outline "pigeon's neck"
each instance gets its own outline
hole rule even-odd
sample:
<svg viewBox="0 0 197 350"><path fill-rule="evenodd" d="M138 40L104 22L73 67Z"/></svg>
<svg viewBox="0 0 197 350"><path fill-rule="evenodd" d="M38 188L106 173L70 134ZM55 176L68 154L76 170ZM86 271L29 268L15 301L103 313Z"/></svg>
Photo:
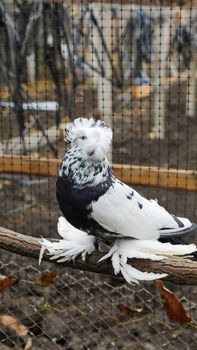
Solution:
<svg viewBox="0 0 197 350"><path fill-rule="evenodd" d="M113 180L113 176L112 171L109 165L107 158L104 158L103 160L96 162L91 161L84 157L82 152L80 150L72 149L67 153L63 159L59 172L60 177L66 176L67 178L73 185L75 187L83 188L87 186L90 187L96 186L105 182L110 182Z"/></svg>

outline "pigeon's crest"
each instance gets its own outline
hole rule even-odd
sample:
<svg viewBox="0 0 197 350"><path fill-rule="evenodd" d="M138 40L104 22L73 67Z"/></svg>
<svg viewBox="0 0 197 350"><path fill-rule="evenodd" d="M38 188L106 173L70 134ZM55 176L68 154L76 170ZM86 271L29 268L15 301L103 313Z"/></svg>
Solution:
<svg viewBox="0 0 197 350"><path fill-rule="evenodd" d="M66 137L65 141L69 143L71 143L79 133L85 131L89 129L96 128L100 128L104 131L105 135L109 142L111 142L112 138L112 131L110 127L103 121L99 120L96 120L92 118L89 119L85 118L76 118L73 123L69 123L66 128L67 137Z"/></svg>

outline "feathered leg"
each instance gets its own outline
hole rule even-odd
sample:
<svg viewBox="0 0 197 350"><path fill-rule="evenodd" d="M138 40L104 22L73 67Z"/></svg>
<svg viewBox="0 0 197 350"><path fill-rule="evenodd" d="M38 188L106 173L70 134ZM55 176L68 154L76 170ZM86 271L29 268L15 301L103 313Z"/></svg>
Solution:
<svg viewBox="0 0 197 350"><path fill-rule="evenodd" d="M42 238L41 242L41 247L39 259L39 263L40 265L45 249L51 256L51 260L58 259L58 262L70 261L80 254L82 254L82 259L85 260L86 254L91 254L95 249L95 236L89 235L85 232L77 229L70 224L64 217L60 217L58 222L57 229L59 234L63 239L52 242L46 239Z"/></svg>
<svg viewBox="0 0 197 350"><path fill-rule="evenodd" d="M144 280L151 280L163 278L167 274L159 274L144 272L142 272L132 267L131 265L127 264L127 258L137 258L148 259L158 261L166 258L169 256L181 256L191 254L197 250L196 244L184 245L174 245L170 243L163 243L156 240L147 240L125 239L117 239L114 245L107 254L100 259L100 261L104 260L110 257L112 261L112 265L114 269L114 273L117 274L121 272L127 282L139 283L139 281Z"/></svg>

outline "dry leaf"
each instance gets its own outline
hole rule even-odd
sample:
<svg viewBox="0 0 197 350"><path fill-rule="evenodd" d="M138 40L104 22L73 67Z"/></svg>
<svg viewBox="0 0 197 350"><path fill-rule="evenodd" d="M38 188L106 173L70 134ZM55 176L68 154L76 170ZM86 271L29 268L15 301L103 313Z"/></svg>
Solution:
<svg viewBox="0 0 197 350"><path fill-rule="evenodd" d="M157 281L157 286L158 290L160 293L162 301L164 308L169 320L173 322L176 322L182 324L191 323L191 319L184 308L183 305L179 299L169 290L164 286L163 282L159 281Z"/></svg>
<svg viewBox="0 0 197 350"><path fill-rule="evenodd" d="M132 309L126 305L124 304L118 304L117 307L123 315L127 316L132 317L137 314L141 314L143 312L143 308L138 308Z"/></svg>
<svg viewBox="0 0 197 350"><path fill-rule="evenodd" d="M7 288L8 288L17 283L17 280L15 279L13 279L3 275L0 275L0 292L2 292Z"/></svg>
<svg viewBox="0 0 197 350"><path fill-rule="evenodd" d="M28 335L28 331L29 332L27 327L19 321L13 317L9 315L0 315L0 323L1 323L5 326L16 332L17 336L21 337L25 337ZM29 350L32 346L32 339L29 337L28 337L25 344L24 350Z"/></svg>
<svg viewBox="0 0 197 350"><path fill-rule="evenodd" d="M32 339L29 337L28 337L25 345L24 350L30 350L32 347Z"/></svg>
<svg viewBox="0 0 197 350"><path fill-rule="evenodd" d="M133 309L124 304L119 303L121 304L116 305L117 307L123 315L131 317L135 316L136 314L139 315L143 315L148 314L153 312L153 311L150 307L146 305L140 308L135 308Z"/></svg>
<svg viewBox="0 0 197 350"><path fill-rule="evenodd" d="M0 315L0 323L4 324L3 325L8 327L15 331L18 336L22 336L23 337L27 335L28 333L28 328L25 326L20 322L13 317L9 315Z"/></svg>
<svg viewBox="0 0 197 350"><path fill-rule="evenodd" d="M41 275L39 278L36 282L37 285L41 287L46 287L53 283L55 279L57 274L53 271L50 271L46 273Z"/></svg>

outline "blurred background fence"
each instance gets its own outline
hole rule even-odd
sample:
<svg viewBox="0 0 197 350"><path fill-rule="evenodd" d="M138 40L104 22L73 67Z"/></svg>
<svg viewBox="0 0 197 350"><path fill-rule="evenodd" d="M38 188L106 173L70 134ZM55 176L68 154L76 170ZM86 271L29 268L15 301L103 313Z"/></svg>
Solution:
<svg viewBox="0 0 197 350"><path fill-rule="evenodd" d="M196 119L197 5L196 1L78 1L50 1L0 0L0 225L22 233L34 236L57 237L56 229L57 219L60 214L55 197L55 179L58 167L57 160L63 157L66 147L64 143L64 131L66 123L79 116L104 119L113 129L114 135L112 148L109 156L119 177L149 198L155 198L172 213L197 221L197 123ZM197 349L197 325L182 325L170 322L163 309L156 283L147 283L140 286L128 286L121 280L66 268L64 272L45 263L40 268L35 260L14 255L2 250L0 259L1 275L18 282L13 285L8 278L8 289L0 283L0 349L117 349ZM197 287L167 285L181 299L193 322L197 321Z"/></svg>

